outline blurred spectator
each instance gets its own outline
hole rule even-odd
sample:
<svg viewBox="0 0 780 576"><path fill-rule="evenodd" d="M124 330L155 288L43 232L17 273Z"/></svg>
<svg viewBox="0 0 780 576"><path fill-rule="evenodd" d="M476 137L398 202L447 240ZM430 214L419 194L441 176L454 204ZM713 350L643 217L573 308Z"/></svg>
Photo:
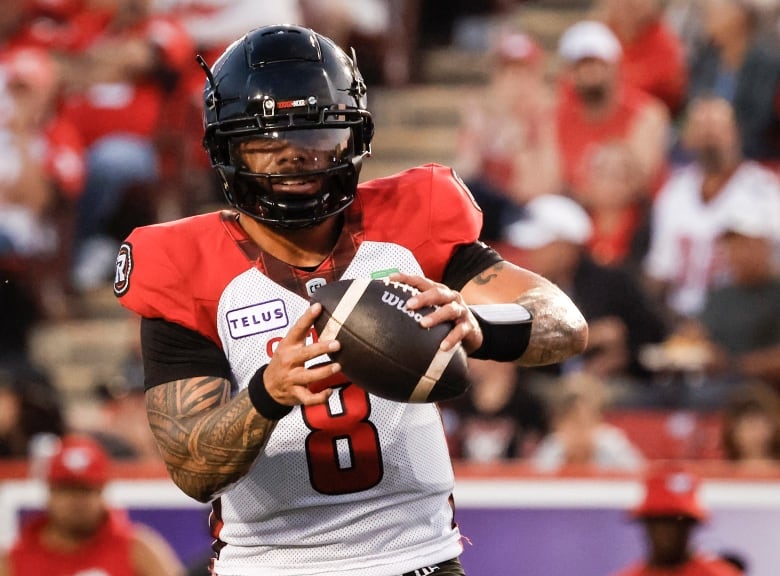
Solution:
<svg viewBox="0 0 780 576"><path fill-rule="evenodd" d="M637 181L632 187L649 195L655 191L664 176L670 127L668 111L659 100L627 84L619 73L622 51L619 41L605 24L595 21L580 21L566 30L559 40L559 55L565 64L559 86L557 118L558 141L561 147L565 187L573 191L580 187L584 169L592 156L605 144L623 143L634 158L635 168L632 172Z"/></svg>
<svg viewBox="0 0 780 576"><path fill-rule="evenodd" d="M569 467L602 471L637 471L644 465L644 458L638 448L632 443L621 429L604 421L602 412L609 402L607 389L602 381L594 375L580 372L569 374L553 385L550 395L550 410L551 432L543 438L529 458L534 468L543 471L550 472Z"/></svg>
<svg viewBox="0 0 780 576"><path fill-rule="evenodd" d="M34 442L41 437L50 435L61 436L65 429L62 405L60 396L47 375L27 363L3 364L0 368L0 458L11 459L23 459L32 455Z"/></svg>
<svg viewBox="0 0 780 576"><path fill-rule="evenodd" d="M752 473L765 471L772 472L780 469L780 396L776 390L762 383L751 383L740 386L734 390L724 406L723 417L722 447L725 457L740 469Z"/></svg>
<svg viewBox="0 0 780 576"><path fill-rule="evenodd" d="M61 446L51 459L46 476L49 491L45 511L26 522L8 554L0 559L0 573L12 575L41 574L132 574L136 576L183 576L184 569L174 551L163 537L148 526L131 522L124 510L110 507L104 497L104 488L108 480L109 459L107 455L95 442L84 437L71 435L63 438Z"/></svg>
<svg viewBox="0 0 780 576"><path fill-rule="evenodd" d="M780 221L770 213L754 206L746 205L730 215L719 241L723 245L729 280L722 286L709 290L703 311L698 317L708 338L717 349L714 362L721 371L730 372L737 378L756 378L772 382L780 391L780 278L774 265L774 251L780 232Z"/></svg>
<svg viewBox="0 0 780 576"><path fill-rule="evenodd" d="M666 305L671 313L683 318L695 316L702 310L708 290L725 279L726 272L723 259L716 249L717 240L730 216L743 210L765 214L773 230L780 231L780 184L775 174L742 156L738 130L732 107L726 100L718 98L702 98L691 105L683 134L683 144L695 156L695 161L674 173L657 196L653 209L649 251L644 266L653 294Z"/></svg>
<svg viewBox="0 0 780 576"><path fill-rule="evenodd" d="M162 200L152 188L160 180L160 160L155 140L168 115L176 116L181 101L179 82L189 67L195 68L195 47L185 29L173 19L153 14L150 0L87 0L85 8L71 19L78 33L68 50L60 53L67 86L64 113L79 128L87 147L87 180L78 207L73 285L80 291L99 286L112 277L118 239L135 226L155 220L157 207Z"/></svg>
<svg viewBox="0 0 780 576"><path fill-rule="evenodd" d="M615 576L670 576L685 575L708 576L737 576L741 573L733 566L716 555L697 550L692 537L695 529L708 519L708 513L699 500L700 477L678 466L664 464L653 469L646 477L643 501L631 510L631 517L641 524L644 531L646 546L644 558L632 565L615 573Z"/></svg>
<svg viewBox="0 0 780 576"><path fill-rule="evenodd" d="M691 99L701 96L716 95L732 103L735 111L743 152L746 157L767 162L780 162L780 57L775 46L764 44L759 31L762 15L758 2L754 0L710 0L703 4L703 12L706 44L693 56L690 66L690 78L689 95Z"/></svg>
<svg viewBox="0 0 780 576"><path fill-rule="evenodd" d="M518 368L510 363L469 359L469 373L472 383L468 391L462 397L441 404L442 413L452 457L475 462L491 462L499 460L525 457L530 449L547 430L544 408L540 400L518 385Z"/></svg>
<svg viewBox="0 0 780 576"><path fill-rule="evenodd" d="M4 215L0 222L0 244L12 253L28 256L54 252L57 232L52 228L48 217L56 206L59 194L72 201L81 193L84 178L83 149L77 129L57 114L56 101L59 94L59 81L55 64L43 48L19 48L0 53L0 88L5 94L6 108L0 119L0 138L4 143L4 160L0 166L0 210ZM0 248L0 257L5 252Z"/></svg>
<svg viewBox="0 0 780 576"><path fill-rule="evenodd" d="M0 122L0 139L4 144L3 160L0 164L0 259L20 259L21 273L34 279L30 287L46 314L64 315L64 296L69 288L68 277L74 206L83 189L85 173L84 147L77 128L59 114L57 107L60 90L59 75L53 60L44 48L25 47L0 52L0 93L5 92L6 109Z"/></svg>
<svg viewBox="0 0 780 576"><path fill-rule="evenodd" d="M681 321L669 338L659 349L658 364L675 365L678 370L700 381L687 389L687 400L696 408L722 408L732 390L747 379L760 379L772 384L780 391L780 281L772 264L776 236L780 232L771 213L748 205L733 205L734 210L723 221L723 232L718 236L717 245L722 249L727 277L722 285L708 289L702 311L688 320Z"/></svg>
<svg viewBox="0 0 780 576"><path fill-rule="evenodd" d="M656 97L666 105L672 116L676 116L681 110L687 87L687 65L684 45L674 29L664 21L664 0L600 0L597 4L597 10L620 41L622 48L621 73L626 83Z"/></svg>
<svg viewBox="0 0 780 576"><path fill-rule="evenodd" d="M585 353L568 361L557 368L565 370L584 370L606 379L641 381L647 375L638 363L638 350L646 343L661 341L665 335L665 327L651 302L631 275L624 270L597 264L588 254L587 245L592 233L592 224L586 212L576 201L561 195L544 195L531 200L526 206L527 215L509 226L506 233L506 245L501 252L554 282L569 295L582 312L589 324L589 340Z"/></svg>
<svg viewBox="0 0 780 576"><path fill-rule="evenodd" d="M591 256L597 263L607 266L619 266L633 273L638 272L648 249L650 201L644 193L636 187L634 158L626 147L618 143L602 145L588 160L583 172L582 182L579 188L573 191L573 196L587 211L592 220L593 231L587 246Z"/></svg>
<svg viewBox="0 0 780 576"><path fill-rule="evenodd" d="M500 237L503 226L519 215L519 207L533 197L542 194L560 192L561 180L554 110L554 96L545 78L545 54L542 48L530 35L517 31L505 31L498 35L492 54L492 67L490 81L485 90L468 101L462 109L455 167L474 195L484 212L483 239L494 240Z"/></svg>

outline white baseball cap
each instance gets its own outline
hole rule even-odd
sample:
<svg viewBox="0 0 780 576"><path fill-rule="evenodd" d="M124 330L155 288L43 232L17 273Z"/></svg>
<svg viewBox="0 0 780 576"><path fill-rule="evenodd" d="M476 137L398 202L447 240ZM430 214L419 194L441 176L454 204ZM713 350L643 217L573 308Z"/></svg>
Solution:
<svg viewBox="0 0 780 576"><path fill-rule="evenodd" d="M583 245L590 239L592 232L592 225L590 217L581 205L571 198L558 194L549 194L536 197L528 202L525 206L525 215L519 220L509 225L505 233L505 239L512 246L523 249L533 249L541 247L556 241L563 241L578 245Z"/></svg>
<svg viewBox="0 0 780 576"><path fill-rule="evenodd" d="M567 29L560 38L558 51L561 58L570 62L576 62L585 58L595 58L609 62L615 62L620 59L622 52L620 42L608 26L601 22L590 20L585 20L576 23Z"/></svg>

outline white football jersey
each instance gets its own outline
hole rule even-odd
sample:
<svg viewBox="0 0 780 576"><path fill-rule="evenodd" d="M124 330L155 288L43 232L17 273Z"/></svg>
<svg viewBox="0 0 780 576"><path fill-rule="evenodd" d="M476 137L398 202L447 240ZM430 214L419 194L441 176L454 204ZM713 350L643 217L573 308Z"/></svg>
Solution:
<svg viewBox="0 0 780 576"><path fill-rule="evenodd" d="M441 418L436 405L394 402L372 395L341 377L327 405L296 407L279 421L247 476L224 490L213 504L212 530L219 550L214 569L221 576L301 576L328 575L393 576L458 557L462 549L452 498L454 478ZM429 165L361 185L358 197L344 214L344 226L331 254L315 269L298 269L262 252L244 233L233 212L207 214L134 230L120 250L114 289L122 304L146 318L162 318L202 334L221 348L229 362L236 394L272 356L276 346L309 305L309 297L321 285L342 279L379 278L398 270L440 281L456 247L477 241L482 215L462 183L445 167Z"/></svg>
<svg viewBox="0 0 780 576"><path fill-rule="evenodd" d="M328 406L298 407L279 421L250 474L221 497L221 518L224 524L218 538L225 543L215 567L218 574L252 576L261 565L265 576L332 574L386 575L406 572L427 563L431 553L443 560L460 555L459 533L453 529L453 510L445 505L454 483L440 415L434 404L407 404L383 400L351 384L335 389ZM274 322L290 324L310 306L308 300L281 287L254 268L237 277L227 288L219 304L220 336L240 388L245 387L259 365L268 363L275 342L242 337L243 318L250 316L272 317ZM409 251L391 244L363 242L342 279L370 277L371 272L396 267L412 273L422 272ZM408 474L412 473L418 487L410 492Z"/></svg>

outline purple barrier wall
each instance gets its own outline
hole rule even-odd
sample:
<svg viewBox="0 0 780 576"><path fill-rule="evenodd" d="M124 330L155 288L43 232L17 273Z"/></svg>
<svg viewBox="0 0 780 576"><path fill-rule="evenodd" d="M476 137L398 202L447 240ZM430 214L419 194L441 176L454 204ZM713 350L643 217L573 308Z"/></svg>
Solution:
<svg viewBox="0 0 780 576"><path fill-rule="evenodd" d="M470 576L606 576L641 556L643 547L641 527L629 520L625 511L640 495L637 482L626 480L573 479L541 481L537 479L505 479L498 481L466 479L459 481L456 492L457 520L465 539L462 561ZM713 552L727 551L740 553L750 564L749 576L777 576L780 572L780 482L707 481L703 488L703 500L712 512L710 521L696 532L697 545ZM127 508L132 518L155 527L167 538L185 563L202 565L209 552L211 540L208 534L208 508L182 496L174 486L156 481L133 480L110 487L110 500ZM10 542L25 511L36 508L42 500L40 487L33 489L23 482L6 483L0 485L0 548Z"/></svg>

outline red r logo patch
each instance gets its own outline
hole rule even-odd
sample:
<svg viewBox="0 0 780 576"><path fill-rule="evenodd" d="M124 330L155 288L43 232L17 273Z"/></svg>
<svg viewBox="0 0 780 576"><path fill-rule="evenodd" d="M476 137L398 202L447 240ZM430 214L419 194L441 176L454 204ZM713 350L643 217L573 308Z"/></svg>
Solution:
<svg viewBox="0 0 780 576"><path fill-rule="evenodd" d="M132 247L130 243L122 243L119 249L116 261L115 276L113 288L114 294L118 297L123 295L128 291L130 284L130 276L133 268Z"/></svg>

